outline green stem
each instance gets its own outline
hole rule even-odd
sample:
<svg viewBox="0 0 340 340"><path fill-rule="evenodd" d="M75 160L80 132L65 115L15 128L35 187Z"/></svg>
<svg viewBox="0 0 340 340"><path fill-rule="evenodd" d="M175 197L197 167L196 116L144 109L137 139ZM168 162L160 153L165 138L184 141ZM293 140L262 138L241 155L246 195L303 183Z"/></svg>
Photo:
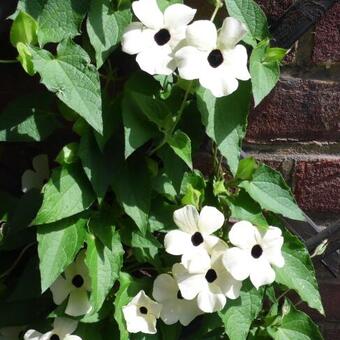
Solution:
<svg viewBox="0 0 340 340"><path fill-rule="evenodd" d="M2 63L3 64L7 64L18 63L18 60L4 60L0 59L0 65Z"/></svg>
<svg viewBox="0 0 340 340"><path fill-rule="evenodd" d="M215 18L221 6L219 4L217 5L216 6L212 15L210 19L210 21L214 21Z"/></svg>

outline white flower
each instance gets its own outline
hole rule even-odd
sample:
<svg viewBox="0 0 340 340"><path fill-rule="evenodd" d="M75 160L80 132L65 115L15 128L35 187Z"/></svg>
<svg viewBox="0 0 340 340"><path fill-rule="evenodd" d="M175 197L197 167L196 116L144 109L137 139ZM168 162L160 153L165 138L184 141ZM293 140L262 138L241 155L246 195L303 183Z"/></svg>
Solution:
<svg viewBox="0 0 340 340"><path fill-rule="evenodd" d="M129 304L123 307L123 314L127 325L127 329L130 333L134 333L141 332L149 334L154 334L157 332L156 325L156 320L159 318L161 310L161 305L151 299L147 296L142 289L130 302Z"/></svg>
<svg viewBox="0 0 340 340"><path fill-rule="evenodd" d="M178 320L182 325L186 326L196 317L203 313L198 307L196 299L190 300L185 300L182 296L177 284L177 283L171 275L167 274L161 274L155 279L153 287L153 296L155 300L162 304L162 308L160 316L164 323L168 325L175 324Z"/></svg>
<svg viewBox="0 0 340 340"><path fill-rule="evenodd" d="M20 333L22 333L25 328L26 327L20 326L17 327L15 326L11 327L5 327L0 329L0 340L16 340L20 338L21 338Z"/></svg>
<svg viewBox="0 0 340 340"><path fill-rule="evenodd" d="M92 308L89 302L88 292L91 290L90 278L88 274L88 270L84 262L84 252L81 252L78 256L75 262L70 265L64 272L65 278L61 275L53 284L50 288L52 293L54 302L59 306L69 295L69 297L65 313L72 316L78 316L86 314L90 312Z"/></svg>
<svg viewBox="0 0 340 340"><path fill-rule="evenodd" d="M76 330L78 323L77 321L65 318L56 318L54 321L53 328L52 330L44 334L32 329L27 331L24 336L24 340L82 340L81 337L74 335L70 335Z"/></svg>
<svg viewBox="0 0 340 340"><path fill-rule="evenodd" d="M21 179L22 185L22 192L26 192L32 188L41 189L43 185L45 180L48 180L49 176L49 172L48 159L47 155L43 154L33 157L32 164L34 170L29 169L24 172Z"/></svg>
<svg viewBox="0 0 340 340"><path fill-rule="evenodd" d="M205 267L210 265L210 260L209 256L205 256L207 252L209 253L214 246L219 242L219 238L211 234L220 228L224 222L224 215L214 207L206 206L202 208L200 215L193 205L188 205L175 211L173 215L176 224L180 230L173 230L167 233L164 240L165 249L169 254L176 255L182 255L181 262L185 268L192 272L200 271L203 265Z"/></svg>
<svg viewBox="0 0 340 340"><path fill-rule="evenodd" d="M123 51L129 54L137 54L136 60L142 70L150 74L170 75L175 69L176 65L173 59L173 53L180 43L185 37L185 31L187 26L192 20L197 11L183 4L177 4L171 5L165 9L164 14L159 10L156 0L139 0L132 3L133 12L140 21L131 23L126 29L122 38L122 47Z"/></svg>
<svg viewBox="0 0 340 340"><path fill-rule="evenodd" d="M199 272L192 274L181 264L174 264L172 271L182 295L186 299L190 300L195 298L197 296L198 307L204 312L209 313L222 310L226 303L226 298L235 299L239 296L242 282L234 279L227 271L223 265L222 257L227 245L221 248L221 242L219 242L218 251L212 253L210 265L205 267L203 265ZM207 253L206 257L210 257ZM204 263L207 261L201 261Z"/></svg>
<svg viewBox="0 0 340 340"><path fill-rule="evenodd" d="M246 34L246 30L242 23L231 17L227 17L224 21L221 29L218 33L215 26L212 22L205 20L198 20L188 26L186 33L186 46L178 50L175 55L177 62L179 73L181 77L188 80L199 79L200 84L204 87L210 90L215 97L220 97L231 94L238 88L238 80L248 80L250 77L247 67L247 52L245 47L237 44L242 38Z"/></svg>
<svg viewBox="0 0 340 340"><path fill-rule="evenodd" d="M266 284L271 284L275 279L275 272L270 265L273 265L280 268L284 266L284 259L281 252L281 248L283 244L283 238L280 228L270 226L265 232L261 232L249 222L245 221L241 221L233 225L229 233L229 241L235 246L226 250L223 259L223 263L227 270L232 274L235 279L244 280L250 276L250 280L256 288Z"/></svg>

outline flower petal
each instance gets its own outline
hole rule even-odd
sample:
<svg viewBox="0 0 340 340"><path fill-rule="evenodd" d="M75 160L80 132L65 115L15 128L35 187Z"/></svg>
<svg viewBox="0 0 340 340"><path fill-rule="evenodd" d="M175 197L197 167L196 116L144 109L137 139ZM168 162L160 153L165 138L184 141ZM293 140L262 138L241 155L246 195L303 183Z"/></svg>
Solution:
<svg viewBox="0 0 340 340"><path fill-rule="evenodd" d="M133 333L141 332L149 334L154 334L157 332L156 325L156 318L151 315L147 318L148 317L142 317L139 312L138 310L139 308L135 305L130 305L130 304L124 307L123 308L123 313L126 323L128 332Z"/></svg>
<svg viewBox="0 0 340 340"><path fill-rule="evenodd" d="M189 248L184 254L181 259L181 264L187 269L189 273L194 274L200 274L204 273L209 269L211 265L211 261L210 257L207 252L204 248L200 248L196 249L193 249L191 252Z"/></svg>
<svg viewBox="0 0 340 340"><path fill-rule="evenodd" d="M31 329L27 331L26 331L24 335L24 340L39 340L42 335L43 334L35 330Z"/></svg>
<svg viewBox="0 0 340 340"><path fill-rule="evenodd" d="M40 190L41 189L43 184L43 180L37 173L30 169L27 169L23 174L21 179L22 191L25 192L33 188L39 189Z"/></svg>
<svg viewBox="0 0 340 340"><path fill-rule="evenodd" d="M156 29L156 30L162 28L164 24L163 14L159 8L156 0L140 0L132 2L132 7L133 11L136 16L146 27Z"/></svg>
<svg viewBox="0 0 340 340"><path fill-rule="evenodd" d="M176 66L175 62L171 55L172 51L169 45L165 44L167 45L161 46L157 46L146 49L137 54L136 60L141 69L146 72L152 75L158 74L159 75L169 75L175 70Z"/></svg>
<svg viewBox="0 0 340 340"><path fill-rule="evenodd" d="M154 281L153 286L153 290L152 294L153 298L159 302L161 302L172 299L177 299L178 287L176 282L172 276L168 274L161 274L157 276L157 277Z"/></svg>
<svg viewBox="0 0 340 340"><path fill-rule="evenodd" d="M65 312L67 314L73 316L79 316L87 314L92 308L89 302L89 300L87 292L85 289L75 289L75 290L71 292Z"/></svg>
<svg viewBox="0 0 340 340"><path fill-rule="evenodd" d="M40 154L33 158L32 163L34 171L35 170L42 180L42 181L48 179L49 177L49 171L48 156L45 154Z"/></svg>
<svg viewBox="0 0 340 340"><path fill-rule="evenodd" d="M214 233L217 230L221 228L223 224L225 219L223 214L217 209L215 207L209 206L204 206L201 211L199 217L198 223L198 227L201 233L205 233L210 234Z"/></svg>
<svg viewBox="0 0 340 340"><path fill-rule="evenodd" d="M284 266L285 261L281 251L282 246L284 241L281 230L279 228L270 226L265 233L263 237L261 242L261 246L263 250L265 256L270 263L280 268Z"/></svg>
<svg viewBox="0 0 340 340"><path fill-rule="evenodd" d="M218 46L222 49L228 49L232 48L244 37L247 32L245 25L238 20L232 17L227 17L224 21L222 27L219 32L218 37Z"/></svg>
<svg viewBox="0 0 340 340"><path fill-rule="evenodd" d="M186 36L187 45L196 47L203 51L210 51L216 48L217 38L217 32L216 27L211 21L207 20L197 20L187 27Z"/></svg>
<svg viewBox="0 0 340 340"><path fill-rule="evenodd" d="M269 263L262 257L254 261L253 262L253 263L250 275L250 279L254 286L258 289L260 286L273 283L275 280L275 272L271 267Z"/></svg>
<svg viewBox="0 0 340 340"><path fill-rule="evenodd" d="M181 255L183 254L192 248L193 248L193 245L191 241L191 235L187 233L180 230L171 230L165 235L164 242L164 246L167 253L174 255Z"/></svg>
<svg viewBox="0 0 340 340"><path fill-rule="evenodd" d="M223 256L222 261L225 267L235 279L241 281L246 279L249 275L252 269L251 270L252 263L252 259L250 255L245 251L236 247L234 247L226 250Z"/></svg>
<svg viewBox="0 0 340 340"><path fill-rule="evenodd" d="M151 314L157 318L159 317L161 309L161 305L153 300L145 294L144 290L142 290L130 301L129 305L134 305L143 306L147 308L149 312L148 314Z"/></svg>
<svg viewBox="0 0 340 340"><path fill-rule="evenodd" d="M180 229L185 232L191 234L193 234L198 231L198 225L199 215L197 209L192 205L187 205L182 208L175 211L173 215L174 221L179 228Z"/></svg>
<svg viewBox="0 0 340 340"><path fill-rule="evenodd" d="M162 320L163 320L165 324L170 325L175 324L179 319L179 313L181 312L180 305L177 300L173 300L172 299L164 301L163 300L161 314L160 316Z"/></svg>
<svg viewBox="0 0 340 340"><path fill-rule="evenodd" d="M221 290L224 295L231 299L235 299L239 297L241 288L242 286L242 281L236 280L225 270L223 271L219 271L219 274L217 279L217 283Z"/></svg>
<svg viewBox="0 0 340 340"><path fill-rule="evenodd" d="M82 338L76 335L68 335L64 337L64 340L82 340Z"/></svg>
<svg viewBox="0 0 340 340"><path fill-rule="evenodd" d="M204 290L199 293L197 299L198 306L202 311L206 313L210 313L222 310L226 303L226 297L222 294L217 294L213 293L208 290Z"/></svg>
<svg viewBox="0 0 340 340"><path fill-rule="evenodd" d="M202 63L206 60L207 56L207 52L203 52L192 46L185 46L177 51L175 55L176 60L179 73L182 79L191 80L198 79L200 75Z"/></svg>
<svg viewBox="0 0 340 340"><path fill-rule="evenodd" d="M124 33L122 37L122 49L125 53L132 54L136 54L140 52L144 49L148 48L154 45L154 41L153 37L155 32L152 30L145 28L142 23L138 22L133 22L127 26Z"/></svg>
<svg viewBox="0 0 340 340"><path fill-rule="evenodd" d="M55 282L54 282L50 288L51 292L52 292L53 300L55 304L60 305L66 298L70 293L71 289L69 282L65 280L62 276L59 276Z"/></svg>
<svg viewBox="0 0 340 340"><path fill-rule="evenodd" d="M247 80L251 78L247 65L248 61L248 57L246 48L242 45L238 45L232 49L227 50L223 52L223 57L224 59L223 66L227 71L229 73L239 80Z"/></svg>
<svg viewBox="0 0 340 340"><path fill-rule="evenodd" d="M66 318L59 317L54 320L54 329L55 331L61 338L67 335L71 334L76 330L78 325L78 321L67 318Z"/></svg>
<svg viewBox="0 0 340 340"><path fill-rule="evenodd" d="M200 274L190 274L185 268L182 264L177 263L173 265L172 272L175 278L182 295L185 299L190 300L194 299L201 290L207 285L207 281L204 279L204 275Z"/></svg>
<svg viewBox="0 0 340 340"><path fill-rule="evenodd" d="M192 21L196 13L196 9L194 9L190 7L183 4L173 4L166 8L164 12L164 23L166 28L178 30L179 28L188 24Z"/></svg>
<svg viewBox="0 0 340 340"><path fill-rule="evenodd" d="M234 245L239 247L243 249L250 249L257 243L257 239L259 239L259 233L257 230L250 222L246 221L241 221L236 223L232 226L232 227L228 235L229 237L230 242Z"/></svg>
<svg viewBox="0 0 340 340"><path fill-rule="evenodd" d="M182 300L180 304L180 307L178 313L178 318L180 322L183 326L186 326L199 315L203 314L201 310L198 307L196 298L192 300Z"/></svg>

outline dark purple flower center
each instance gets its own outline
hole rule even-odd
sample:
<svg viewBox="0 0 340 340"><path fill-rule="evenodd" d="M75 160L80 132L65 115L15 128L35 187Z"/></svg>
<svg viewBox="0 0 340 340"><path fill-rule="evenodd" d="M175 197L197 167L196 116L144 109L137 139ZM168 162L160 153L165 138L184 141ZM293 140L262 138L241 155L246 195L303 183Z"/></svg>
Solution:
<svg viewBox="0 0 340 340"><path fill-rule="evenodd" d="M74 276L72 280L72 284L77 288L83 287L81 286L84 284L84 280L82 276L78 274Z"/></svg>
<svg viewBox="0 0 340 340"><path fill-rule="evenodd" d="M181 290L178 290L177 295L177 299L183 299L183 297L180 291Z"/></svg>
<svg viewBox="0 0 340 340"><path fill-rule="evenodd" d="M218 49L216 49L211 51L207 58L209 63L211 67L216 68L222 64L224 59L223 60L223 56L220 50Z"/></svg>
<svg viewBox="0 0 340 340"><path fill-rule="evenodd" d="M213 269L209 269L206 274L205 277L205 279L209 282L207 283L211 283L214 282L217 278L217 274L215 270Z"/></svg>
<svg viewBox="0 0 340 340"><path fill-rule="evenodd" d="M148 313L148 309L145 307L143 306L139 308L140 313L143 314L147 314Z"/></svg>
<svg viewBox="0 0 340 340"><path fill-rule="evenodd" d="M50 340L60 340L60 338L57 334L53 334L50 338Z"/></svg>
<svg viewBox="0 0 340 340"><path fill-rule="evenodd" d="M257 244L258 245L253 246L252 250L251 251L251 255L256 259L260 257L262 255L263 251L262 247L261 246Z"/></svg>
<svg viewBox="0 0 340 340"><path fill-rule="evenodd" d="M191 241L194 246L198 246L202 243L203 243L204 240L201 233L200 232L196 232L192 235L191 240Z"/></svg>
<svg viewBox="0 0 340 340"><path fill-rule="evenodd" d="M168 30L164 28L160 30L154 35L154 39L159 46L162 46L166 44L170 40L171 36Z"/></svg>

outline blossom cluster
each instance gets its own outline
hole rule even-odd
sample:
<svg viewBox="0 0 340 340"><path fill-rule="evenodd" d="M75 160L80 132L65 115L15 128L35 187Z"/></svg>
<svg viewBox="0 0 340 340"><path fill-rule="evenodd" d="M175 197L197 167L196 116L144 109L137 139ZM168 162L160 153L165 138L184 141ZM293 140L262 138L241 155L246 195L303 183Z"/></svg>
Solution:
<svg viewBox="0 0 340 340"><path fill-rule="evenodd" d="M281 252L283 241L281 230L277 227L269 226L264 232L246 221L239 221L232 226L228 236L232 247L213 234L222 227L225 221L224 215L214 207L206 206L198 213L197 209L190 204L174 212L174 221L179 229L170 231L165 236L164 243L166 252L173 255L181 256L181 263L175 263L172 268L172 274L160 274L154 281L152 294L155 301L148 297L144 291L140 291L123 309L128 331L132 333L141 332L152 334L156 333L156 322L159 317L168 325L179 322L186 327L196 316L205 313L210 313L222 310L227 303L227 299L238 299L242 285L242 281L248 278L257 289L261 286L273 283L275 279L275 272L271 266L284 267L284 259Z"/></svg>
<svg viewBox="0 0 340 340"><path fill-rule="evenodd" d="M156 0L139 0L132 3L132 8L135 15L139 20L128 25L122 37L122 48L125 53L136 55L136 60L142 70L152 75L169 75L177 69L181 78L188 80L198 79L200 84L211 91L216 98L231 94L238 88L238 80L247 80L251 78L247 68L247 62L248 58L246 49L243 45L238 44L247 32L245 26L235 18L227 17L224 21L222 27L218 30L213 22L208 20L198 20L191 23L197 11L183 4L172 4L162 13L157 4Z"/></svg>

